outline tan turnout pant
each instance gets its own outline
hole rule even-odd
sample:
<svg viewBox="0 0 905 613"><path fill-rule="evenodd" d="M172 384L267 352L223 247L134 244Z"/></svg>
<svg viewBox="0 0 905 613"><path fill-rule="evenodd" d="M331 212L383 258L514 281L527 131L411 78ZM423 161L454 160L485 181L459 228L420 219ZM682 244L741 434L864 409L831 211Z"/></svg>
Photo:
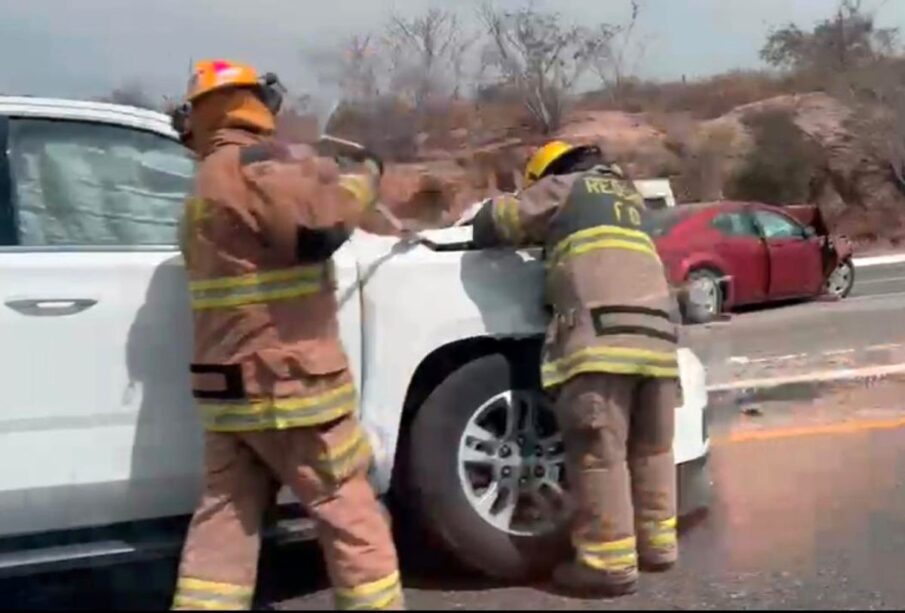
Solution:
<svg viewBox="0 0 905 613"><path fill-rule="evenodd" d="M251 606L256 580L263 514L275 495L274 479L290 487L316 521L338 608L403 608L403 600L397 557L389 526L366 476L372 453L363 430L353 415L323 426L245 433L205 433L205 475L203 496L191 522L180 563L178 584L173 604L174 609L247 609Z"/></svg>
<svg viewBox="0 0 905 613"><path fill-rule="evenodd" d="M672 448L678 387L677 380L606 374L581 374L565 383L557 401L557 416L564 436L567 476L576 504L572 535L578 562L601 573L601 581L617 584L637 579L639 555L642 563L657 565L674 562L677 558L676 517L676 470Z"/></svg>

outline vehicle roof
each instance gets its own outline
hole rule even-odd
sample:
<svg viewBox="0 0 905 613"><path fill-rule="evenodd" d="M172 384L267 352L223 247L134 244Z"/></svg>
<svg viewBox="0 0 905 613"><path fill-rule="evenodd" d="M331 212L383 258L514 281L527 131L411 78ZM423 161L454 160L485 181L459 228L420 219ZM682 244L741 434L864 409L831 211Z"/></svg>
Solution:
<svg viewBox="0 0 905 613"><path fill-rule="evenodd" d="M146 130L174 139L178 138L167 115L155 111L124 105L90 101L20 96L0 96L0 116L15 117L27 117L66 120L77 120L111 124Z"/></svg>

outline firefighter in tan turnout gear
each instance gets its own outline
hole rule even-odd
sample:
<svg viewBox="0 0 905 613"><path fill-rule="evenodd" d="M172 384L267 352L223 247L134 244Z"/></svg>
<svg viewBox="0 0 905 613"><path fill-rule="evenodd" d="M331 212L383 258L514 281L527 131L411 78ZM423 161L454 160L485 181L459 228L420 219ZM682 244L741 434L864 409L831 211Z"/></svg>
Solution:
<svg viewBox="0 0 905 613"><path fill-rule="evenodd" d="M181 235L189 279L194 322L193 390L205 428L205 473L203 494L193 518L183 550L173 607L177 609L248 609L251 605L256 582L262 515L274 500L278 483L288 485L316 521L338 608L402 608L403 600L395 550L389 526L366 476L372 456L367 437L355 417L356 393L339 337L334 278L330 258L374 201L382 165L374 159L362 160L366 173L342 175L333 159L293 155L271 138L282 94L275 75L260 77L249 66L225 61L198 62L188 90L187 103L173 113L173 125L201 160L192 197L187 200Z"/></svg>
<svg viewBox="0 0 905 613"><path fill-rule="evenodd" d="M547 302L554 308L545 343L542 370L543 388L556 394L556 413L565 439L568 479L577 507L572 530L576 558L556 569L553 583L570 593L581 595L616 595L634 592L640 566L663 571L677 560L676 515L676 475L672 450L678 374L675 306L658 255L645 229L647 214L642 197L616 166L606 166L598 147L576 147L555 140L538 150L527 165L524 190L518 196L502 195L486 203L473 218L474 241L480 246L543 244L545 248Z"/></svg>

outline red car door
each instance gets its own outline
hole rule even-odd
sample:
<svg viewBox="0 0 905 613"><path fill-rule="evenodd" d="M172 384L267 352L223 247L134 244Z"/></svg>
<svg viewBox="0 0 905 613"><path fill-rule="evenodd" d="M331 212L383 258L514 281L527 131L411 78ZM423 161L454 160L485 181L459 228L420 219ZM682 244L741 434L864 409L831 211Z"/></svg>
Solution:
<svg viewBox="0 0 905 613"><path fill-rule="evenodd" d="M816 295L823 283L823 263L819 239L809 237L804 227L792 218L781 213L759 208L752 213L765 241L769 257L769 299Z"/></svg>
<svg viewBox="0 0 905 613"><path fill-rule="evenodd" d="M732 304L737 305L756 303L765 300L768 294L769 270L769 257L766 246L751 216L744 209L720 211L712 218L711 227L717 230L719 236L712 247L721 262L725 262L727 269L723 272L732 277Z"/></svg>

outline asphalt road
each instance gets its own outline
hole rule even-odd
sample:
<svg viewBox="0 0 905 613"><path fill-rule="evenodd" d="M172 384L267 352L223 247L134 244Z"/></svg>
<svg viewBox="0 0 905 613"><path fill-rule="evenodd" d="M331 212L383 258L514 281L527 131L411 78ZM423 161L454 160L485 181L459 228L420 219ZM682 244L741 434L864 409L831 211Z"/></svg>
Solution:
<svg viewBox="0 0 905 613"><path fill-rule="evenodd" d="M709 515L683 527L680 567L667 574L643 576L639 594L614 601L577 601L554 596L545 585L505 586L470 577L447 565L433 563L435 555L405 559L404 576L410 608L441 609L654 609L661 608L744 609L757 608L897 609L905 606L905 582L900 581L905 553L905 383L890 381L872 386L857 386L811 403L769 403L743 413L730 407L718 408L713 425L712 466L715 496ZM175 564L171 561L0 583L0 606L7 608L162 608L168 605ZM265 555L257 607L308 610L332 607L319 555L311 546Z"/></svg>
<svg viewBox="0 0 905 613"><path fill-rule="evenodd" d="M856 270L856 282L851 296L841 301L805 301L760 307L733 314L729 321L700 326L688 326L683 330L684 342L697 353L708 367L709 383L722 383L739 377L752 378L764 376L768 373L813 372L836 368L899 363L905 362L905 264L867 267Z"/></svg>
<svg viewBox="0 0 905 613"><path fill-rule="evenodd" d="M851 297L905 294L905 264L891 264L893 265L873 266L856 268L855 281Z"/></svg>

